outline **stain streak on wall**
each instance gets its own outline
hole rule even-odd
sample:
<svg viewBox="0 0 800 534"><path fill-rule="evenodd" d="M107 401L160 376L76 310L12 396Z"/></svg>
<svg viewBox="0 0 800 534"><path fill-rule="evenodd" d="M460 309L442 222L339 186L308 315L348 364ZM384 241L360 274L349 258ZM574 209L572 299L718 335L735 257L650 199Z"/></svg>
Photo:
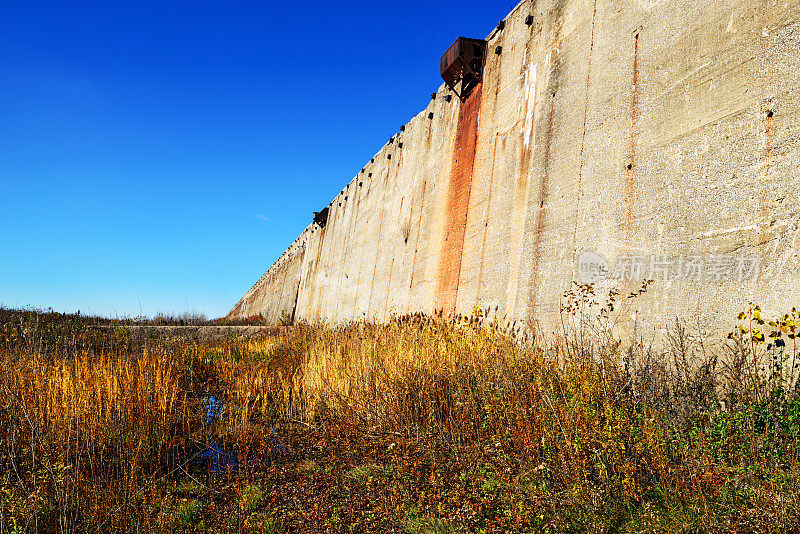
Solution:
<svg viewBox="0 0 800 534"><path fill-rule="evenodd" d="M596 17L597 13L597 0L594 0L591 25L591 36L589 49L583 112L583 123L582 127L580 148L578 160L577 195L575 203L575 212L574 216L575 222L573 234L573 251L572 260L574 264L578 255L577 240L577 234L579 226L581 201L583 192L582 187L582 182L584 163L587 122L589 111L589 106L590 86L592 70L592 62L594 49Z"/></svg>
<svg viewBox="0 0 800 534"><path fill-rule="evenodd" d="M454 153L450 179L448 185L445 229L439 265L436 294L436 308L444 311L447 316L455 315L465 238L470 197L472 185L481 101L482 85L478 84L469 95L461 107L459 113Z"/></svg>
<svg viewBox="0 0 800 534"><path fill-rule="evenodd" d="M545 142L544 159L540 185L540 199L536 211L535 242L534 246L532 278L528 310L527 324L532 327L536 321L536 305L539 283L541 266L542 244L545 216L545 205L547 198L552 137L554 108L556 95L554 92L550 98L550 107Z"/></svg>
<svg viewBox="0 0 800 534"><path fill-rule="evenodd" d="M416 228L414 250L411 269L410 271L409 292L410 292L414 285L414 276L416 267L418 251L419 251L419 241L421 229L421 224L423 212L423 207L425 204L425 195L427 182L423 182L418 219ZM410 313L410 300L409 298L406 313Z"/></svg>
<svg viewBox="0 0 800 534"><path fill-rule="evenodd" d="M625 221L626 237L629 244L632 230L633 209L634 197L634 186L636 167L636 148L638 136L639 106L639 83L638 78L639 72L639 34L637 33L634 38L634 50L633 69L631 89L631 100L630 123L629 144L628 163L625 169Z"/></svg>
<svg viewBox="0 0 800 534"><path fill-rule="evenodd" d="M492 162L489 183L489 188L485 211L484 220L482 231L482 236L479 271L476 285L477 289L475 297L475 306L477 307L480 303L486 248L486 243L488 231L489 219L491 211L492 191L494 180L496 158L498 141L500 134L496 132L492 153Z"/></svg>

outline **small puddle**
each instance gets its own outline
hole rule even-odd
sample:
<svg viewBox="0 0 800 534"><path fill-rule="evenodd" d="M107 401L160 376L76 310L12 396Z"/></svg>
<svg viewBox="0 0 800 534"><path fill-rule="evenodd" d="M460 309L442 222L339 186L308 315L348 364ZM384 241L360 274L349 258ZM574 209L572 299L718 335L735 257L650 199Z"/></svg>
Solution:
<svg viewBox="0 0 800 534"><path fill-rule="evenodd" d="M203 398L203 402L205 406L204 419L204 423L209 426L215 424L219 419L228 405L223 401L212 395ZM235 411L235 406L234 406L231 411Z"/></svg>
<svg viewBox="0 0 800 534"><path fill-rule="evenodd" d="M285 444L282 443L274 429L270 423L266 428L270 435L270 440L271 452L273 456L284 456L288 453L288 449Z"/></svg>
<svg viewBox="0 0 800 534"><path fill-rule="evenodd" d="M238 468L240 459L237 449L226 447L217 440L213 440L206 449L200 451L193 456L191 462L193 466L199 469L215 471L223 471L234 470ZM205 425L210 426L215 425L224 414L236 411L237 407L229 404L213 395L209 395L202 398L204 406L202 417ZM281 441L272 424L267 424L265 429L269 437L269 444L267 448L251 454L251 458L241 460L249 462L260 463L264 458L264 454L274 457L285 456L288 452L287 446Z"/></svg>
<svg viewBox="0 0 800 534"><path fill-rule="evenodd" d="M238 454L232 449L228 449L216 441L211 443L207 449L197 454L194 460L194 464L201 469L209 469L213 471L223 471L232 470L236 468L238 464Z"/></svg>

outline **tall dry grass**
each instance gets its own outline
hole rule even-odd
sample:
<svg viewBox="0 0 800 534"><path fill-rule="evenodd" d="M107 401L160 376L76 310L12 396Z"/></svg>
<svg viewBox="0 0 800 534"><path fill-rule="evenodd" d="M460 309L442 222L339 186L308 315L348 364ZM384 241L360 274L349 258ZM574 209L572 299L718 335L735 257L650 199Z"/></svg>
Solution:
<svg viewBox="0 0 800 534"><path fill-rule="evenodd" d="M798 452L800 413L792 342L777 345L755 307L745 312L730 339L714 343L677 321L661 348L615 336L612 309L618 294L596 298L589 288L580 288L566 298L564 331L548 345L486 321L482 313L453 322L422 316L400 318L383 325L357 323L336 327L302 325L256 340L205 341L132 339L125 329L101 329L25 322L4 327L0 353L0 531L171 531L162 500L177 477L193 477L190 458L210 440L200 399L212 393L229 406L213 437L243 451L255 443L271 443L277 422L348 439L385 435L446 470L448 465L499 477L508 506L522 510L536 502L536 513L551 531L790 531L800 529L800 494ZM788 336L795 324L789 313L772 327Z"/></svg>
<svg viewBox="0 0 800 534"><path fill-rule="evenodd" d="M41 525L43 531L55 527L67 533L82 524L101 524L112 512L127 517L136 505L136 497L151 477L157 477L170 464L174 445L183 442L190 430L185 395L185 376L172 352L142 346L140 353L126 354L83 350L59 356L38 352L17 352L7 349L0 354L0 433L4 447L0 455L3 461L6 485L15 488L2 507L20 528ZM12 519L3 517L6 526Z"/></svg>
<svg viewBox="0 0 800 534"><path fill-rule="evenodd" d="M199 343L186 339L142 339L132 337L126 328L101 327L54 314L39 315L25 312L2 324L0 347L0 532L141 531L164 526L168 518L161 517L159 494L175 475L189 472L194 457L206 447L209 437L203 418L202 394L214 386L213 360L251 352L250 341L233 339Z"/></svg>
<svg viewBox="0 0 800 534"><path fill-rule="evenodd" d="M615 530L613 524L652 521L664 528L723 529L741 523L769 531L800 528L800 487L797 482L800 402L788 367L770 375L756 370L773 357L775 347L760 346L749 337L735 334L727 344L689 335L687 326L677 321L660 349L639 342L614 339L610 316L600 313L576 321L591 332L566 331L548 347L521 341L512 333L474 317L454 324L428 318L405 318L386 325L353 324L342 327L307 327L296 330L261 366L237 367L223 379L234 401L245 407L240 416L299 420L309 425L331 424L370 435L389 433L423 446L439 461L455 460L477 466L502 458L537 478L542 497L583 525L604 525L600 530Z"/></svg>

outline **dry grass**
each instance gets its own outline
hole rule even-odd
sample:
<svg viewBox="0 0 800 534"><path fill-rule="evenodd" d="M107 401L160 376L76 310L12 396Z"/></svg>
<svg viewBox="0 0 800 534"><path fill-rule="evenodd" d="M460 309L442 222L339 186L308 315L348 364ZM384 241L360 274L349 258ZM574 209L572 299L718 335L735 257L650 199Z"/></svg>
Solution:
<svg viewBox="0 0 800 534"><path fill-rule="evenodd" d="M547 346L525 341L478 316L451 323L417 315L382 325L358 323L336 328L302 326L260 339L208 341L134 339L124 330L95 330L60 320L17 316L4 323L0 378L0 532L147 531L240 531L254 523L293 530L346 531L348 524L365 530L435 526L439 531L663 532L690 531L786 532L799 529L798 440L800 433L800 402L795 391L794 343L769 346L753 332L762 324L751 306L732 339L714 345L677 322L662 350L615 338L608 296L602 306L587 287L567 296L563 336ZM191 463L212 439L238 451L241 466L232 480L219 481ZM224 403L219 424L204 423L202 398L212 393ZM301 511L294 492L298 483L329 499ZM283 473L264 491L258 485L276 469ZM784 318L774 324L788 336L794 323ZM338 491L367 498L335 501ZM289 444L289 454L275 452L281 439Z"/></svg>

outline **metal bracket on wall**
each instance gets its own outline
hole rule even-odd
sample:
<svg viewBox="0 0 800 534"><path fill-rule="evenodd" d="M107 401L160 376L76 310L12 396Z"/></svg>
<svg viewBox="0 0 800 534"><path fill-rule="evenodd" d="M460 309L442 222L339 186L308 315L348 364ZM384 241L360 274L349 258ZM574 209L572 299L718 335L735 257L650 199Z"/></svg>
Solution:
<svg viewBox="0 0 800 534"><path fill-rule="evenodd" d="M327 222L329 210L329 207L325 207L324 209L319 212L314 212L314 223L317 224L320 228L324 228Z"/></svg>
<svg viewBox="0 0 800 534"><path fill-rule="evenodd" d="M474 87L481 82L486 50L486 41L479 39L474 39L463 37L459 37L444 54L440 61L440 70L442 78L448 86L463 102ZM461 82L461 92L455 88Z"/></svg>

